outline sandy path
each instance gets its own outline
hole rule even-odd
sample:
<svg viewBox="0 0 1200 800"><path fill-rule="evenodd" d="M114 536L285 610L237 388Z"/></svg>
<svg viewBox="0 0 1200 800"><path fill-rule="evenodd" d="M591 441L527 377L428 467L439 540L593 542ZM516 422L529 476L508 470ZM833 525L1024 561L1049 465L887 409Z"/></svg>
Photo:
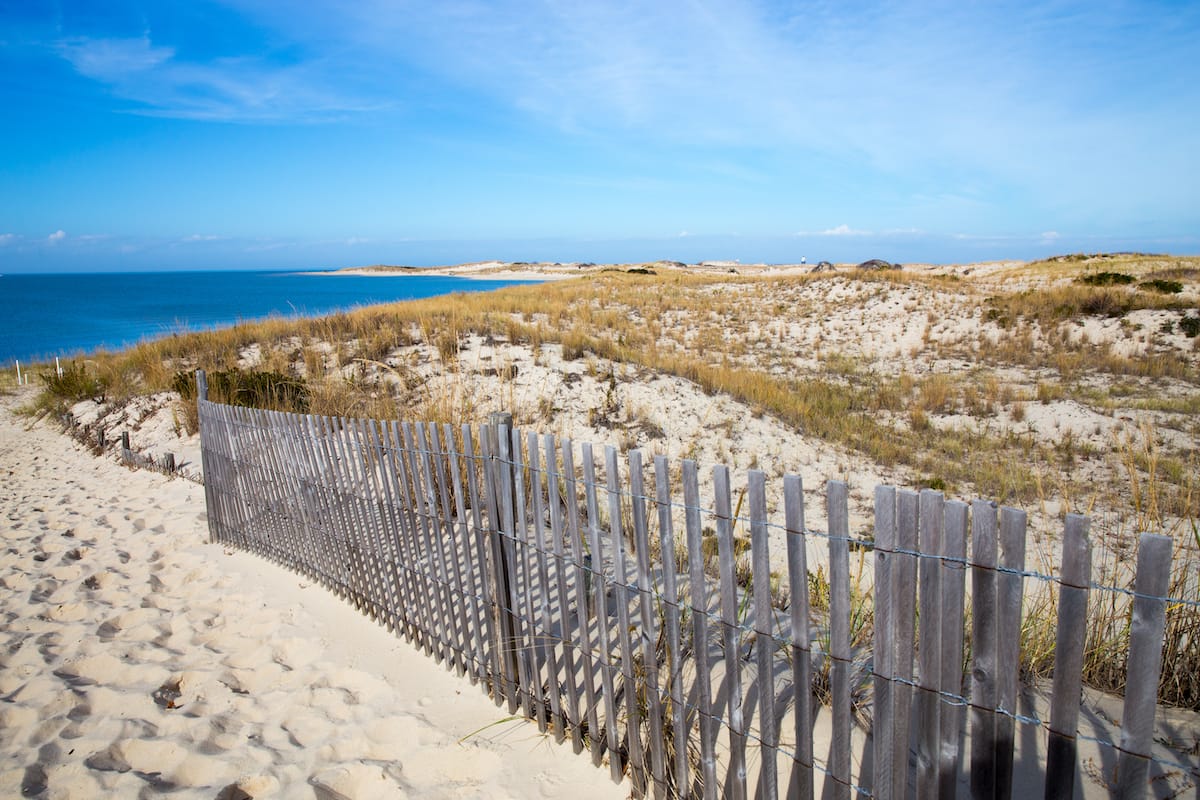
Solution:
<svg viewBox="0 0 1200 800"><path fill-rule="evenodd" d="M51 428L13 417L12 410L24 397L0 397L0 776L0 796L67 797L245 797L390 798L626 798L629 786L615 786L585 758L539 734L531 723L510 720L465 679L459 679L305 580L253 557L207 544L202 487L95 458Z"/></svg>

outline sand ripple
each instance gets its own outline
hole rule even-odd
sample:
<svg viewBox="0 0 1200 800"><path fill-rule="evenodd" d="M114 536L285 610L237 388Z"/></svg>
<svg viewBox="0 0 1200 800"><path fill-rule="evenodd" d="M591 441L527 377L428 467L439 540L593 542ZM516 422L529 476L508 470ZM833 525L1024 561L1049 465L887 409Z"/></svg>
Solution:
<svg viewBox="0 0 1200 800"><path fill-rule="evenodd" d="M568 796L554 777L564 768L578 771L569 794L575 798L625 796L585 760L524 731L516 745L480 735L460 743L459 738L504 716L474 689L417 655L400 685L356 666L354 651L320 638L305 611L253 589L222 567L222 550L206 544L203 490L190 483L126 469L85 453L55 431L12 419L13 398L0 398L0 466L8 477L0 488L0 796L64 798L171 796L205 798L297 797L346 798ZM478 707L474 719L448 710L457 731L444 731L436 709L462 694ZM372 629L372 648L401 646L382 629ZM337 604L315 587L308 590L319 602Z"/></svg>

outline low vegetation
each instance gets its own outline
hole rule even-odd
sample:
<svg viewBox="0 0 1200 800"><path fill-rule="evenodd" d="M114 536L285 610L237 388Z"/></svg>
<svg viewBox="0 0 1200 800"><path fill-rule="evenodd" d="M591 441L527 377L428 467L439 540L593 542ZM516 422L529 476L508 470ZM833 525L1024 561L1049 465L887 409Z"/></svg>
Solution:
<svg viewBox="0 0 1200 800"><path fill-rule="evenodd" d="M752 415L770 414L785 425L879 467L902 470L918 484L1040 508L1051 518L1067 511L1093 512L1103 521L1096 539L1105 554L1119 554L1139 530L1167 530L1179 543L1173 596L1195 598L1198 556L1195 442L1200 432L1199 259L1117 254L1106 256L1069 256L972 275L957 270L839 271L777 277L687 273L671 269L602 272L575 280L381 306L316 319L268 321L161 339L121 353L95 353L46 394L66 402L100 392L113 400L172 388L188 399L194 369L207 369L214 399L315 413L464 422L507 406L521 423L547 427L556 407L549 397L529 408L515 408L504 392L523 379L515 364L464 364L464 348L488 341L521 346L535 362L551 351L617 382L627 369L676 376L742 402ZM1161 693L1164 700L1200 708L1200 649L1200 611L1192 604L1170 606L1171 658ZM1128 606L1117 604L1091 618L1089 681L1117 689L1128 633ZM1031 605L1026 616L1027 674L1045 675L1053 597ZM626 447L660 425L646 411L618 438ZM500 388L494 397L480 397L467 377L481 369L492 370ZM1105 578L1126 587L1131 577L1123 566ZM607 428L616 430L619 415L609 408Z"/></svg>

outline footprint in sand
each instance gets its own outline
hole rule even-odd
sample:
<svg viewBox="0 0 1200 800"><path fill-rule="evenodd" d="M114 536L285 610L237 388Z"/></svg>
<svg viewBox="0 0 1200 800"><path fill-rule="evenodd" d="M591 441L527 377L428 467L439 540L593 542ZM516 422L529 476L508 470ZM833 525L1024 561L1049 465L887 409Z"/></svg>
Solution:
<svg viewBox="0 0 1200 800"><path fill-rule="evenodd" d="M50 607L45 613L46 617L52 620L60 622L75 622L83 619L88 616L89 610L88 605L81 603L64 603Z"/></svg>
<svg viewBox="0 0 1200 800"><path fill-rule="evenodd" d="M385 800L385 798L403 798L407 796L400 785L389 773L394 771L390 766L386 769L379 766L359 763L353 763L328 768L314 774L308 779L318 800L345 800L350 797L359 800Z"/></svg>
<svg viewBox="0 0 1200 800"><path fill-rule="evenodd" d="M0 586L15 592L20 592L31 588L33 583L29 576L22 572L18 572L0 578Z"/></svg>

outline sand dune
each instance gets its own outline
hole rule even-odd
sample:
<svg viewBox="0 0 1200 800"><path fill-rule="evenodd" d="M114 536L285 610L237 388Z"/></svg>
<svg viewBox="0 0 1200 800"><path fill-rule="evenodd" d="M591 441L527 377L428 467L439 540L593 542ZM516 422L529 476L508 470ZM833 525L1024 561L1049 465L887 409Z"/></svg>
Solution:
<svg viewBox="0 0 1200 800"><path fill-rule="evenodd" d="M540 735L532 723L510 720L480 692L303 579L258 559L207 544L203 488L189 481L133 471L93 456L50 427L14 417L13 410L26 396L0 397L0 606L4 620L0 648L0 795L69 798L156 796L169 791L173 797L464 798L538 797L615 798L629 795L586 759Z"/></svg>

